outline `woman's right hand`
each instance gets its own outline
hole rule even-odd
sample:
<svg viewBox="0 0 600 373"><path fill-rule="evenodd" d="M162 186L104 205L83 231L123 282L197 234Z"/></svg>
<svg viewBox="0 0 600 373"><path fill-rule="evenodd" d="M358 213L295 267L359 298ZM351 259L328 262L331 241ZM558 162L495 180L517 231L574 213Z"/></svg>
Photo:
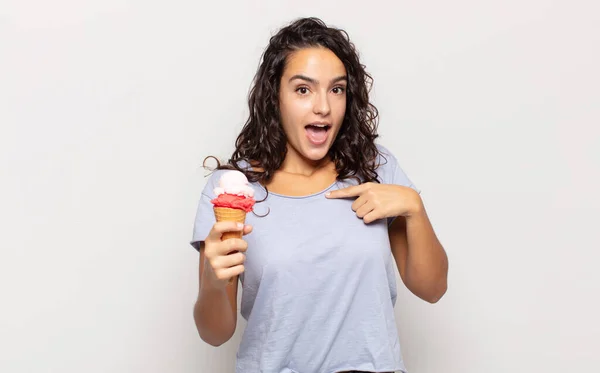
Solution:
<svg viewBox="0 0 600 373"><path fill-rule="evenodd" d="M247 242L242 239L232 238L221 241L221 235L226 232L243 231L243 236L253 231L251 226L229 221L222 221L214 224L208 236L205 240L204 253L205 260L204 265L205 274L204 279L209 280L212 285L220 288L226 286L230 279L244 272L245 253L247 249Z"/></svg>

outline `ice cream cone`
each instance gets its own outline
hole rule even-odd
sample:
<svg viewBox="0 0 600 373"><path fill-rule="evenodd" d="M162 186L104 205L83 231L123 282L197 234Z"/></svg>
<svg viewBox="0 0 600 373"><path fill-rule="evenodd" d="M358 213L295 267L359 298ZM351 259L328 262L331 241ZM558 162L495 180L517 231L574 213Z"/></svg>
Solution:
<svg viewBox="0 0 600 373"><path fill-rule="evenodd" d="M245 223L246 213L244 210L222 207L215 207L213 208L217 223L218 222L223 221L231 221L238 222L243 224ZM231 238L242 238L243 234L243 231L235 231L233 232L224 232L221 236L221 240L225 240ZM229 284L233 284L233 278L230 278L228 282Z"/></svg>
<svg viewBox="0 0 600 373"><path fill-rule="evenodd" d="M244 210L222 207L214 207L213 209L217 221L231 221L238 222L243 224L245 223L246 213ZM234 232L226 232L222 234L221 239L224 240L230 238L242 238L243 235L243 231L236 231Z"/></svg>
<svg viewBox="0 0 600 373"><path fill-rule="evenodd" d="M221 175L219 182L219 186L213 189L216 198L212 199L214 214L217 222L226 221L230 221L245 224L246 213L251 211L255 203L254 197L254 191L250 185L247 178L242 172L235 170L230 170ZM243 238L243 231L235 231L233 232L226 232L221 235L221 240L225 240L231 238ZM233 277L228 282L233 284Z"/></svg>

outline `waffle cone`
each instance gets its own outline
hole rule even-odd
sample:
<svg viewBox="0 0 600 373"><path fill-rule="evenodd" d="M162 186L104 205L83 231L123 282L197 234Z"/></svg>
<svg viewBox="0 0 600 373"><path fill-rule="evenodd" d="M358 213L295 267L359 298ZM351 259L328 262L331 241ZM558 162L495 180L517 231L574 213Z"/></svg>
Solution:
<svg viewBox="0 0 600 373"><path fill-rule="evenodd" d="M217 222L224 221L231 221L238 222L244 224L245 222L246 214L245 210L222 207L215 207L213 208L215 216ZM231 238L243 238L243 231L236 231L234 232L224 232L221 237L221 240L225 240ZM234 278L230 278L228 282L229 284L233 284Z"/></svg>
<svg viewBox="0 0 600 373"><path fill-rule="evenodd" d="M238 222L244 224L245 222L246 214L245 210L222 207L214 207L214 211L215 217L217 222L224 221L231 221ZM223 240L231 238L242 238L243 235L243 231L237 231L235 232L227 232L223 233L221 239Z"/></svg>

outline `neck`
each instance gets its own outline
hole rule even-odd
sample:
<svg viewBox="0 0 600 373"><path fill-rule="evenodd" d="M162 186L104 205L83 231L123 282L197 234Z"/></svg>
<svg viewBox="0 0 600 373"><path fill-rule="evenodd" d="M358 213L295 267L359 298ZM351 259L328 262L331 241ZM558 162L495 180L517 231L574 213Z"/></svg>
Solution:
<svg viewBox="0 0 600 373"><path fill-rule="evenodd" d="M305 158L289 145L286 156L279 170L281 172L310 176L316 172L335 165L328 156L316 161Z"/></svg>

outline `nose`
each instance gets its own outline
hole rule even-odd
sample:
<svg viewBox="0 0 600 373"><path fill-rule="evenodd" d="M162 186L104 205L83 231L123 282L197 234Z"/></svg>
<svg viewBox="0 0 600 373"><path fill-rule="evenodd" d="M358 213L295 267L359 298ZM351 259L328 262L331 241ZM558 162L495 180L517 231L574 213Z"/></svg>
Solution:
<svg viewBox="0 0 600 373"><path fill-rule="evenodd" d="M322 115L323 116L327 116L330 112L331 108L330 107L329 98L327 94L325 93L326 94L321 93L314 96L313 108L313 112L316 114Z"/></svg>

